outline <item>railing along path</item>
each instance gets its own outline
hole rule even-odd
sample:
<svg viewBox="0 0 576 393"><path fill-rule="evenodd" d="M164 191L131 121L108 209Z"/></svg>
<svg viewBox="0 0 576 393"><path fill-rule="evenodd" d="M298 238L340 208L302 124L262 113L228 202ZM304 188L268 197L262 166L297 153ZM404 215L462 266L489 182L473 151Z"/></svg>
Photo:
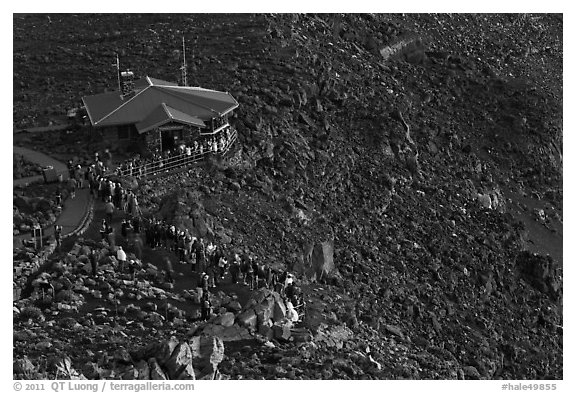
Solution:
<svg viewBox="0 0 576 393"><path fill-rule="evenodd" d="M210 149L200 152L194 151L189 155L186 153L154 161L147 162L142 165L124 169L118 169L112 173L123 178L124 176L143 177L153 176L157 174L170 171L174 169L185 167L202 160L205 156L215 152ZM230 150L237 138L237 133L235 129L231 129L231 135L223 149L216 152L217 154L224 155Z"/></svg>

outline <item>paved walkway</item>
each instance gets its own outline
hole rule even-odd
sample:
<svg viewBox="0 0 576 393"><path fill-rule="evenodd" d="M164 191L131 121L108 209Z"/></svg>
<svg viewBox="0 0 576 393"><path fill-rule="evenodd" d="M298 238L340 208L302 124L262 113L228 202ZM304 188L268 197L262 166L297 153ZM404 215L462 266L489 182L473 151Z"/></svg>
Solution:
<svg viewBox="0 0 576 393"><path fill-rule="evenodd" d="M92 198L88 188L77 190L75 198L68 197L64 202L62 211L55 223L44 229L44 236L53 236L54 232L54 225L62 225L62 236L65 237L71 234L84 224L92 206ZM20 147L14 146L14 153L23 155L27 160L38 163L43 166L53 166L58 173L64 174L64 180L68 177L68 170L66 165L42 153L32 150ZM43 176L36 176L14 180L14 187L18 184L25 185L38 180L43 181ZM14 236L14 246L21 244L22 240L29 240L32 238L31 234L25 234Z"/></svg>
<svg viewBox="0 0 576 393"><path fill-rule="evenodd" d="M13 134L21 133L23 132L34 133L52 131L59 131L64 130L70 127L72 125L70 124L57 124L59 125L31 127L20 129L13 129Z"/></svg>
<svg viewBox="0 0 576 393"><path fill-rule="evenodd" d="M51 166L56 169L58 174L63 174L64 179L68 179L68 168L65 164L46 155L40 152L17 146L13 146L13 153L22 155L27 160L38 164L44 167ZM13 180L13 186L26 185L34 182L43 181L43 175L38 175L25 178L17 179Z"/></svg>

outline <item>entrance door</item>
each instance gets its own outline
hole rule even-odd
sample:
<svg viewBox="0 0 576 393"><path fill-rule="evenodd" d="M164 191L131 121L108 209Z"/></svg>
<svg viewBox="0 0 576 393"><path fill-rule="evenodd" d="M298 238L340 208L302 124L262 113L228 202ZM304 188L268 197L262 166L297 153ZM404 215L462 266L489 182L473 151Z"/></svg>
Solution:
<svg viewBox="0 0 576 393"><path fill-rule="evenodd" d="M174 138L174 137L171 130L167 130L165 131L161 131L162 145L162 149L163 151L167 150L171 150L175 147Z"/></svg>

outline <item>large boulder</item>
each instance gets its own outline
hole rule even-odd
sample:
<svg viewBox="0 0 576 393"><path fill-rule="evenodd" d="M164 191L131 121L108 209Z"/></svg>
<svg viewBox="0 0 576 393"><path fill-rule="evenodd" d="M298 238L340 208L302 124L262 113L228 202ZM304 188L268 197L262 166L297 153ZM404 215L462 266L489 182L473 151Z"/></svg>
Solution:
<svg viewBox="0 0 576 393"><path fill-rule="evenodd" d="M150 379L153 380L167 380L167 378L164 372L163 371L155 358L149 358L148 363L150 371Z"/></svg>
<svg viewBox="0 0 576 393"><path fill-rule="evenodd" d="M312 262L312 268L317 280L321 281L326 279L332 275L336 270L334 263L334 248L333 241L327 241L320 243L316 244L313 250L311 258Z"/></svg>
<svg viewBox="0 0 576 393"><path fill-rule="evenodd" d="M318 330L314 340L317 343L322 343L330 348L342 349L345 342L354 336L353 332L346 326L340 325L329 326L325 324L321 324Z"/></svg>
<svg viewBox="0 0 576 393"><path fill-rule="evenodd" d="M273 316L273 321L275 322L279 322L283 320L286 316L286 307L283 301L281 300L279 301L275 301L274 303Z"/></svg>
<svg viewBox="0 0 576 393"><path fill-rule="evenodd" d="M257 322L259 326L267 322L271 319L273 315L274 305L274 299L270 297L266 299L255 307L254 310L257 316Z"/></svg>
<svg viewBox="0 0 576 393"><path fill-rule="evenodd" d="M150 376L150 368L147 362L143 360L141 360L135 364L135 367L137 371L137 379L140 380L147 380L151 379Z"/></svg>
<svg viewBox="0 0 576 393"><path fill-rule="evenodd" d="M286 341L290 338L291 334L291 330L292 324L290 323L284 323L280 324L274 324L272 327L274 339Z"/></svg>
<svg viewBox="0 0 576 393"><path fill-rule="evenodd" d="M340 275L334 263L334 245L333 240L328 240L323 242L315 244L308 244L303 248L302 253L298 256L298 260L294 265L294 270L297 275L300 275L305 277L312 281L328 281Z"/></svg>
<svg viewBox="0 0 576 393"><path fill-rule="evenodd" d="M223 326L226 327L232 326L234 323L235 317L233 313L231 312L227 312L225 313L220 315L214 320L214 324L218 324Z"/></svg>
<svg viewBox="0 0 576 393"><path fill-rule="evenodd" d="M526 251L522 251L518 255L516 260L517 266L521 274L522 278L539 291L547 295L554 300L561 299L562 295L562 289L563 285L561 268L558 267L558 263L552 257L535 254Z"/></svg>
<svg viewBox="0 0 576 393"><path fill-rule="evenodd" d="M187 379L185 380L195 379L195 375L192 363L192 352L190 346L186 342L182 342L175 348L171 356L165 364L168 376L172 379Z"/></svg>
<svg viewBox="0 0 576 393"><path fill-rule="evenodd" d="M251 329L256 329L257 325L257 316L253 309L250 309L243 312L237 316L236 321L240 326L245 327Z"/></svg>
<svg viewBox="0 0 576 393"><path fill-rule="evenodd" d="M218 364L223 360L224 354L224 345L221 338L212 336L197 336L192 338L190 345L192 352L195 369L200 371L197 375L198 379L204 378L210 375L213 375L217 369Z"/></svg>
<svg viewBox="0 0 576 393"><path fill-rule="evenodd" d="M179 345L179 341L172 335L171 338L160 343L155 343L150 345L145 349L140 357L145 358L155 358L156 360L161 366L165 364L171 356L175 349Z"/></svg>

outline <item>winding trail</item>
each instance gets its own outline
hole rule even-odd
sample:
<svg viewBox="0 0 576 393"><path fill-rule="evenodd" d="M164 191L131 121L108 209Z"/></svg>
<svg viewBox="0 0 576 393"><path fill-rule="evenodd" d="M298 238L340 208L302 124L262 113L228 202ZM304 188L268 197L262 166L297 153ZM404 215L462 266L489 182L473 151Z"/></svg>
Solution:
<svg viewBox="0 0 576 393"><path fill-rule="evenodd" d="M75 198L67 198L63 204L63 209L61 213L54 224L43 229L43 237L52 237L54 232L54 225L62 225L62 237L65 238L76 234L84 228L90 223L91 215L91 211L93 207L93 198L90 194L89 189L77 189ZM68 171L67 166L63 163L50 157L43 153L33 150L13 145L14 153L24 156L29 161L35 162L44 167L51 166L55 168L58 174L62 174L64 179L68 179ZM34 182L43 181L43 176L39 175L30 177L14 180L13 186L26 186ZM14 246L18 246L25 240L30 240L32 237L30 233L26 233L18 236L14 236L13 242Z"/></svg>

